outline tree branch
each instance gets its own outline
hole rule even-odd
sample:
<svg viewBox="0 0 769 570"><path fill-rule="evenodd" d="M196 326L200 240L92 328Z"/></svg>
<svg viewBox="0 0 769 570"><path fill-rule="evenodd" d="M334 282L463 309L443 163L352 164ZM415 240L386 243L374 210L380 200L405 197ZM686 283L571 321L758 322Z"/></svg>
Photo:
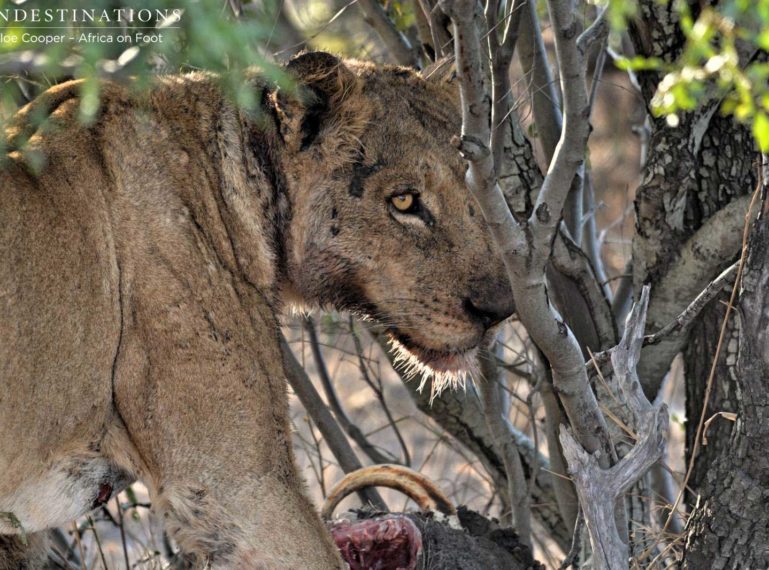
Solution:
<svg viewBox="0 0 769 570"><path fill-rule="evenodd" d="M444 391L432 401L429 390L419 391L417 382L410 381L394 361L394 357L389 349L387 336L372 325L367 326L397 373L420 411L432 419L443 429L477 457L499 489L506 490L506 474L503 462L496 450L494 440L488 430L486 416L473 386L468 386L466 391ZM528 437L517 430L507 419L503 418L507 437L511 439L520 455L527 478L536 473L530 499L538 507L532 511L534 518L545 528L562 549L567 550L571 539L571 528L565 525L559 511L560 499L557 494L562 480L555 481L550 472L565 473L565 468L561 470L540 454Z"/></svg>
<svg viewBox="0 0 769 570"><path fill-rule="evenodd" d="M530 78L528 88L530 95L533 113L541 148L547 164L551 162L554 153L562 130L562 117L560 109L560 101L552 74L541 32L541 28L534 0L529 0L524 8L523 21L520 27L520 37L517 48L518 56L524 76Z"/></svg>
<svg viewBox="0 0 769 570"><path fill-rule="evenodd" d="M444 0L440 3L453 21L457 66L463 110L462 138L457 142L460 151L469 164L466 176L467 186L478 202L493 235L501 250L515 299L526 299L517 306L519 317L532 339L543 352L551 365L554 384L577 440L591 454L595 453L602 467L609 468L613 451L606 424L589 384L580 347L573 333L549 301L544 274L555 232L574 177L583 162L589 130L589 110L585 82L585 61L576 46L576 22L570 2L550 2L551 18L554 28L564 100L564 122L561 137L532 214L528 219L518 221L510 212L494 177L493 160L488 148L490 103L484 80L480 39L478 35L480 12L473 0ZM624 509L618 509L617 519L624 530Z"/></svg>
<svg viewBox="0 0 769 570"><path fill-rule="evenodd" d="M736 262L724 270L720 275L706 286L689 305L689 306L663 328L651 335L647 335L644 339L644 345L655 345L668 335L675 333L680 334L688 328L707 304L711 301L728 285L733 284L738 268L738 262Z"/></svg>
<svg viewBox="0 0 769 570"><path fill-rule="evenodd" d="M394 24L385 11L382 5L376 0L358 0L357 3L363 13L365 21L374 29L396 61L399 65L414 66L417 64L416 53L409 41L402 33L397 30Z"/></svg>
<svg viewBox="0 0 769 570"><path fill-rule="evenodd" d="M608 36L609 32L609 24L607 20L607 16L608 6L604 6L601 11L593 22L577 39L577 48L583 55L587 55L593 48L596 45L603 42Z"/></svg>
<svg viewBox="0 0 769 570"><path fill-rule="evenodd" d="M668 408L663 404L652 405L646 398L641 388L636 369L641 351L649 293L648 285L643 290L628 319L621 343L612 350L611 358L616 380L626 405L632 413L635 421L631 427L637 435L635 445L617 464L608 469L602 468L596 455L586 453L577 443L568 430L562 429L561 440L566 458L584 511L590 536L594 567L599 570L618 570L628 567L628 546L619 533L615 520L616 500L624 493L655 463L664 455L668 430Z"/></svg>
<svg viewBox="0 0 769 570"><path fill-rule="evenodd" d="M708 284L715 273L739 253L741 242L741 230L751 196L740 196L711 216L702 226L681 248L678 259L659 283L649 306L649 328L653 331L659 330L679 315ZM644 349L638 372L646 392L651 398L656 394L673 359L686 343L687 335L667 335L655 344Z"/></svg>
<svg viewBox="0 0 769 570"><path fill-rule="evenodd" d="M529 505L529 495L520 455L505 425L499 390L499 376L495 356L485 352L481 357L481 369L484 380L478 383L478 387L483 403L484 413L488 430L494 442L497 452L501 457L504 465L508 486L508 493L510 498L512 519L517 533L523 543L531 547L531 527Z"/></svg>
<svg viewBox="0 0 769 570"><path fill-rule="evenodd" d="M615 320L608 300L591 261L587 254L563 231L559 231L554 241L552 258L553 266L563 275L573 280L581 296L589 308L584 312L591 322L585 323L585 317L580 324L598 336L594 342L586 342L587 331L578 337L582 336L581 345L588 347L609 347L616 343L618 337L618 333Z"/></svg>
<svg viewBox="0 0 769 570"><path fill-rule="evenodd" d="M469 164L465 182L478 202L495 239L501 248L515 298L527 300L517 307L520 319L534 341L545 354L552 367L554 383L579 441L591 453L600 450L607 467L611 447L605 422L589 385L580 348L573 334L549 302L543 272L550 253L550 246L571 181L584 156L588 127L586 120L587 102L584 80L584 63L576 50L573 13L565 3L552 7L557 49L560 53L566 115L562 138L531 217L519 223L513 217L496 182L493 161L488 146L490 139L490 99L484 83L481 47L477 24L481 15L478 4L471 0L444 0L440 3L453 20L457 65L463 109L462 136L458 145Z"/></svg>

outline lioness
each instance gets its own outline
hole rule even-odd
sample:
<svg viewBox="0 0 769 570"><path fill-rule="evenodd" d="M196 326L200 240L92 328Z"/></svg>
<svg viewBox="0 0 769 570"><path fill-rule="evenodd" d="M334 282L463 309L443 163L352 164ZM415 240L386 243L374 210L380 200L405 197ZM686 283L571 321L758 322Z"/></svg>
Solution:
<svg viewBox="0 0 769 570"><path fill-rule="evenodd" d="M79 84L72 81L52 88L17 114L7 133L11 147L0 176L0 536L1 568L37 567L41 530L66 523L103 503L134 479L145 482L170 534L188 559L199 567L326 569L342 567L339 556L304 492L293 462L287 415L286 381L276 314L289 303L350 310L382 322L396 341L424 365L445 373L462 367L491 327L512 313L512 299L497 249L463 182L465 166L448 141L460 128L456 87L442 80L427 80L408 69L342 61L326 53L307 53L286 66L299 85L297 92L281 92L256 76L250 80L261 101L257 111L238 111L207 74L164 77L147 95L135 96L122 86L105 82L97 121L85 126L78 121ZM50 120L39 129L35 118L45 115ZM29 139L23 151L12 148Z"/></svg>

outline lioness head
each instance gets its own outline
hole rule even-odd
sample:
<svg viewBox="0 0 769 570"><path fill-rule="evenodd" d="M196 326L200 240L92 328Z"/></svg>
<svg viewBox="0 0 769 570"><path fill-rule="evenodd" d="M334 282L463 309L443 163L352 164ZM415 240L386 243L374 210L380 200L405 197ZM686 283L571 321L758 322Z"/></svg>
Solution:
<svg viewBox="0 0 769 570"><path fill-rule="evenodd" d="M511 291L501 258L479 208L464 184L466 165L449 141L461 131L458 87L442 78L425 79L416 72L396 67L380 67L358 62L343 62L325 53L308 53L293 60L287 67L300 84L297 95L272 95L286 151L282 158L292 209L287 256L288 291L298 295L303 303L349 310L382 323L403 355L408 355L410 369L432 379L438 389L471 367L488 330L510 315L514 308Z"/></svg>

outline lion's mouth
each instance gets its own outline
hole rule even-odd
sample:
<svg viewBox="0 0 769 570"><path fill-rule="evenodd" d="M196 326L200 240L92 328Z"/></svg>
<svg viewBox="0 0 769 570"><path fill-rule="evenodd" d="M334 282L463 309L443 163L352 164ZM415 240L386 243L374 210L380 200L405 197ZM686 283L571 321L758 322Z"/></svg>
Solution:
<svg viewBox="0 0 769 570"><path fill-rule="evenodd" d="M447 387L456 388L460 386L464 387L468 377L472 379L477 369L477 346L447 350L439 350L425 347L414 341L410 336L391 329L388 333L394 348L396 365L410 378L420 377L419 391L423 388L428 380L432 380L431 393L433 398Z"/></svg>

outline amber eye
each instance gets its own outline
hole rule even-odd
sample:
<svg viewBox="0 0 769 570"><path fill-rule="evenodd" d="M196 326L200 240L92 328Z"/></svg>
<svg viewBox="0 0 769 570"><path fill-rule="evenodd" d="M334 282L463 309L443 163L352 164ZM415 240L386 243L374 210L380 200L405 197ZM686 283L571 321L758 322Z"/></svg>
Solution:
<svg viewBox="0 0 769 570"><path fill-rule="evenodd" d="M405 213L410 211L414 206L416 202L416 198L414 194L406 193L391 197L391 202L395 209L401 212Z"/></svg>

